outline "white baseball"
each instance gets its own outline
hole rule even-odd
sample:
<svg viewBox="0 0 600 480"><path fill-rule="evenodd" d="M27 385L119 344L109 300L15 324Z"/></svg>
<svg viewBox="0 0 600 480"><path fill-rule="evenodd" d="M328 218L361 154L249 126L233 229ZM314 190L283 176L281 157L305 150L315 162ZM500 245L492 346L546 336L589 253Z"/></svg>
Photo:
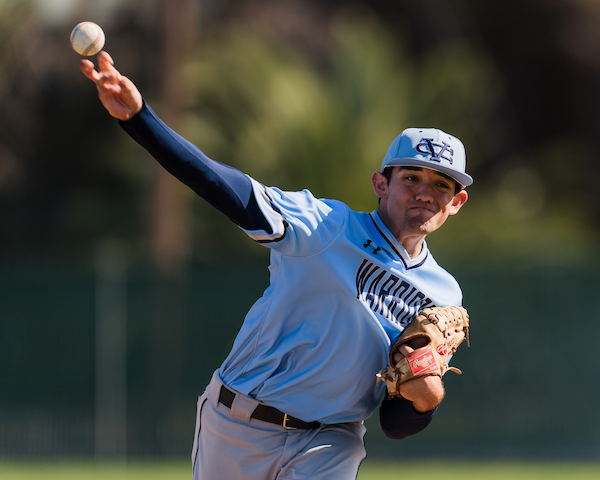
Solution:
<svg viewBox="0 0 600 480"><path fill-rule="evenodd" d="M79 54L85 56L91 56L97 54L104 47L105 39L105 35L100 26L92 22L86 21L78 24L73 30L70 37L71 47Z"/></svg>

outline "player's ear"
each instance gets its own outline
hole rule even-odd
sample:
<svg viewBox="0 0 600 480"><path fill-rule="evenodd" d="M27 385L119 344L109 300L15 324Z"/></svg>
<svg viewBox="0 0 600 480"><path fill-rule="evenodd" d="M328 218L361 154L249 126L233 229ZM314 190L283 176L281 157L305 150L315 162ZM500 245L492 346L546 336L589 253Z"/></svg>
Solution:
<svg viewBox="0 0 600 480"><path fill-rule="evenodd" d="M468 195L466 190L462 190L456 194L451 201L451 205L449 215L455 215L460 209L468 199Z"/></svg>
<svg viewBox="0 0 600 480"><path fill-rule="evenodd" d="M375 171L372 176L372 184L375 192L377 196L381 199L387 198L388 183L386 178L381 172Z"/></svg>

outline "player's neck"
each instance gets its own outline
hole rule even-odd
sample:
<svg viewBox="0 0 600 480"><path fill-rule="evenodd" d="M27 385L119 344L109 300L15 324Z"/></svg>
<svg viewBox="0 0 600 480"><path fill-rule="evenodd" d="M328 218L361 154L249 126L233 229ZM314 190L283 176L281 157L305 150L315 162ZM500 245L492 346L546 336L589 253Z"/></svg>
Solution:
<svg viewBox="0 0 600 480"><path fill-rule="evenodd" d="M412 236L406 237L402 240L398 239L399 243L404 247L408 254L410 258L415 258L421 254L423 247L423 243L425 235L414 237Z"/></svg>
<svg viewBox="0 0 600 480"><path fill-rule="evenodd" d="M421 253L423 246L424 240L427 234L423 232L417 227L411 230L410 228L405 228L400 222L395 222L390 218L385 209L380 208L378 212L381 219L399 243L404 247L410 258L415 258Z"/></svg>

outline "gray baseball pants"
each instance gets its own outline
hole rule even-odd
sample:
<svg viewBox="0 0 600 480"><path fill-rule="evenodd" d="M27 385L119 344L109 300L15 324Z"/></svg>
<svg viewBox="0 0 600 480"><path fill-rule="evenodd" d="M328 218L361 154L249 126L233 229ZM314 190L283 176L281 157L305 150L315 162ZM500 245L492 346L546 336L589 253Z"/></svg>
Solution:
<svg viewBox="0 0 600 480"><path fill-rule="evenodd" d="M363 440L366 429L361 422L325 425L309 430L289 430L280 426L249 417L260 402L238 393L230 409L218 401L222 383L216 371L205 392L199 397L194 442L192 453L193 480L356 480L359 465L366 456Z"/></svg>

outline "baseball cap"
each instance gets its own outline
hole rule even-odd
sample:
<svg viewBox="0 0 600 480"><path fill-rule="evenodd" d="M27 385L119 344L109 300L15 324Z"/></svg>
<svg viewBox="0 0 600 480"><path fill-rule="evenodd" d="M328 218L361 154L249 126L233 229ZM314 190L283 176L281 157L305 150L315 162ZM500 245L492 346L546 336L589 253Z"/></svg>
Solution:
<svg viewBox="0 0 600 480"><path fill-rule="evenodd" d="M443 173L449 176L465 187L473 184L473 178L466 173L466 155L464 146L459 139L438 129L430 128L408 128L395 138L391 144L383 160L381 172L387 167L398 166L408 166L429 168Z"/></svg>

